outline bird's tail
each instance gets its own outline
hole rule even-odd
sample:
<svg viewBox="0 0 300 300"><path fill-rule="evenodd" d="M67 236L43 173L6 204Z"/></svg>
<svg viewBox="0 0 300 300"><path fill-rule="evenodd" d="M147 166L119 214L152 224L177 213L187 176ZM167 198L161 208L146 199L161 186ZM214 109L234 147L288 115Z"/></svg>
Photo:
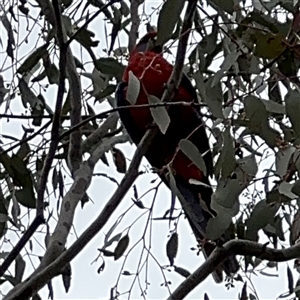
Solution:
<svg viewBox="0 0 300 300"><path fill-rule="evenodd" d="M213 217L217 214L210 210L209 207L204 208L204 207L200 205L200 199L198 195L201 194L201 199L211 199L212 191L211 187L202 186L198 186L187 184L186 182L179 179L175 176L177 191L178 189L178 197L192 229L198 242L202 244L202 248L205 258L208 258L217 245L221 245L220 246L230 239L225 232L221 238L216 241L212 243L208 241L205 243L206 235L206 229L209 219ZM222 271L224 271L228 275L236 273L238 271L239 267L238 261L234 255L227 258L212 274L216 282L218 283L222 282L223 278ZM206 204L208 207L210 203L206 202Z"/></svg>

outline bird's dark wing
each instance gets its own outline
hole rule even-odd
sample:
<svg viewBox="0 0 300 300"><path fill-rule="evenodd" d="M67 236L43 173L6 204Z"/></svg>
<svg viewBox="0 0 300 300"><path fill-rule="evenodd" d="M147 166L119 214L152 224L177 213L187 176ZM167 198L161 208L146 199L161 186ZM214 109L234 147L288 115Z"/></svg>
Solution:
<svg viewBox="0 0 300 300"><path fill-rule="evenodd" d="M162 169L170 160L176 151L180 140L189 137L189 139L198 149L202 153L209 175L212 171L212 157L206 132L198 109L192 106L183 106L178 105L169 107L168 112L171 121L165 136L160 132L157 133L145 156L153 168ZM205 233L208 221L215 213L210 208L212 190L207 176L202 175L201 180L205 185L198 185L190 184L188 178L193 178L193 174L189 175L186 161L182 161L178 160L174 176L177 188L180 195L179 199L195 235L199 242L205 238ZM145 133L147 128L142 129L138 125L139 120L135 119L136 113L131 115L130 104L126 99L126 93L127 83L123 82L118 85L116 94L118 107L129 107L120 109L119 113L121 120L132 140L137 145ZM179 91L175 96L174 101L178 101L197 100L196 92L188 78L184 74L179 87ZM233 273L238 269L235 257L230 257L219 270L218 268L214 274L216 282L222 282L222 272L221 268L223 268L227 274ZM210 244L204 244L203 248L205 256L209 256L215 246ZM169 188L170 185L165 173L160 173L160 176ZM187 98L184 96L188 94L188 99L181 99L181 97ZM149 118L149 126L152 122L152 118ZM200 205L200 198L205 205ZM181 173L181 167L183 168Z"/></svg>

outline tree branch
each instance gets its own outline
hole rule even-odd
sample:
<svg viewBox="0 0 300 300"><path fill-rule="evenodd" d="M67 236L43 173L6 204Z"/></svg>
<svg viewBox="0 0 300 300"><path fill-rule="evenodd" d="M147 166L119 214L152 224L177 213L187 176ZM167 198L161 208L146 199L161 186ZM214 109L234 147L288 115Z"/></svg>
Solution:
<svg viewBox="0 0 300 300"><path fill-rule="evenodd" d="M47 185L48 177L59 141L59 136L60 118L65 86L66 70L67 48L63 47L64 43L64 36L61 17L60 7L57 0L53 0L54 6L54 10L51 10L52 6L50 3L45 14L49 15L54 13L55 17L50 19L56 24L58 42L60 45L60 55L59 62L60 70L58 87L55 110L52 123L51 138L48 154L45 160L43 167L38 189L36 203L36 217L13 249L0 267L0 276L2 276L29 240L36 230L44 221L44 195Z"/></svg>
<svg viewBox="0 0 300 300"><path fill-rule="evenodd" d="M76 70L76 68L73 55L70 47L68 47L66 56L67 60L67 74L69 82L70 90L69 89L70 97L70 102L71 106L70 115L71 126L73 127L81 123L81 107L82 109L81 100L81 84L80 79ZM82 136L81 135L81 126L77 130L72 132L70 136L69 142L68 161L68 165L74 177L74 172L79 168L82 161L81 140Z"/></svg>
<svg viewBox="0 0 300 300"><path fill-rule="evenodd" d="M129 34L129 41L128 48L130 53L134 48L136 44L136 41L138 37L138 31L140 23L140 20L138 11L139 7L144 1L145 0L132 0L131 2L130 9L131 21L131 26Z"/></svg>
<svg viewBox="0 0 300 300"><path fill-rule="evenodd" d="M224 244L223 247L217 247L202 265L192 274L185 280L181 283L168 299L168 300L177 299L182 299L187 296L190 292L202 282L217 268L219 264L223 262L228 256L235 255L254 256L263 260L273 261L278 262L282 262L290 260L299 257L300 247L300 243L292 247L280 250L267 247L266 248L266 244L261 244L256 242L245 240L231 240Z"/></svg>

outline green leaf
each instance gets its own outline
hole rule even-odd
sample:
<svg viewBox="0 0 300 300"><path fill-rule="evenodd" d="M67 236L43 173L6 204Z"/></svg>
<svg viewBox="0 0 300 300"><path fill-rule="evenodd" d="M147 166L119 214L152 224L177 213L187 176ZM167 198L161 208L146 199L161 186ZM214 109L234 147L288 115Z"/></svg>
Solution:
<svg viewBox="0 0 300 300"><path fill-rule="evenodd" d="M264 200L260 200L255 206L249 218L246 223L247 227L247 234L246 232L247 239L253 240L257 240L257 232L268 224L270 220L273 220L277 211L279 206L277 205L269 204Z"/></svg>
<svg viewBox="0 0 300 300"><path fill-rule="evenodd" d="M213 194L211 207L219 213L218 209L215 205L215 203L222 207L230 210L231 216L233 216L237 213L236 210L236 203L238 203L238 198L241 193L249 184L255 175L257 171L257 164L254 156L248 156L244 158L237 160L236 168L233 173L231 177L227 178L223 178L219 180L215 193Z"/></svg>
<svg viewBox="0 0 300 300"><path fill-rule="evenodd" d="M280 55L285 49L285 47L283 43L284 36L281 34L264 33L264 34L260 33L258 36L254 53L256 56L267 59L274 59Z"/></svg>
<svg viewBox="0 0 300 300"><path fill-rule="evenodd" d="M127 248L130 240L128 235L127 235L120 239L115 249L114 254L114 260L117 260L123 255Z"/></svg>
<svg viewBox="0 0 300 300"><path fill-rule="evenodd" d="M179 143L179 147L181 150L201 171L206 177L207 172L206 165L202 156L202 155L196 146L190 141L186 139L182 139Z"/></svg>
<svg viewBox="0 0 300 300"><path fill-rule="evenodd" d="M23 188L15 191L15 195L18 202L19 203L28 208L35 208L36 206L36 202L34 193L32 187L26 187L28 188Z"/></svg>
<svg viewBox="0 0 300 300"><path fill-rule="evenodd" d="M17 186L26 187L32 187L32 183L31 174L29 170L27 168L25 163L20 157L16 155L12 155L11 159L8 155L3 155L1 156L0 157L0 161L12 179L14 184Z"/></svg>
<svg viewBox="0 0 300 300"><path fill-rule="evenodd" d="M230 14L233 14L234 10L234 1L232 0L225 0L227 1L221 0L208 0L207 2L214 8L218 11L219 10L224 11Z"/></svg>
<svg viewBox="0 0 300 300"><path fill-rule="evenodd" d="M163 134L165 134L167 130L170 123L170 118L167 111L165 106L158 106L156 107L150 107L151 114L155 122L158 126L160 130ZM156 104L161 104L162 102L160 99L152 95L149 95L148 98L149 104L155 105Z"/></svg>
<svg viewBox="0 0 300 300"><path fill-rule="evenodd" d="M126 98L132 105L136 105L136 101L140 92L140 82L138 78L134 75L132 71L129 71L129 75L127 91Z"/></svg>
<svg viewBox="0 0 300 300"><path fill-rule="evenodd" d="M270 191L266 193L266 202L270 204L279 203L286 203L291 201L291 198L285 195L286 194L281 194L278 189L279 188L275 188ZM283 187L283 191L285 188L286 187Z"/></svg>
<svg viewBox="0 0 300 300"><path fill-rule="evenodd" d="M299 115L300 109L300 95L298 91L296 90L293 90L289 91L285 98L286 108L286 112L292 124L293 128L299 138L300 136L300 119Z"/></svg>
<svg viewBox="0 0 300 300"><path fill-rule="evenodd" d="M288 182L284 181L279 184L278 189L279 193L286 196L292 200L297 198L297 195L292 192L293 184L292 184Z"/></svg>
<svg viewBox="0 0 300 300"><path fill-rule="evenodd" d="M224 142L223 148L221 149L221 153L215 167L215 175L218 176L221 172L221 178L225 178L229 177L236 167L235 153L234 149L233 140L230 133L230 127L227 127L224 133L222 134Z"/></svg>
<svg viewBox="0 0 300 300"><path fill-rule="evenodd" d="M202 71L197 71L197 72L193 74L193 78L195 79L197 88L201 99L202 101L206 102L206 86L204 82L204 78L202 73L200 72Z"/></svg>
<svg viewBox="0 0 300 300"><path fill-rule="evenodd" d="M95 66L97 69L98 70L104 74L107 74L116 77L117 81L121 81L122 75L124 71L125 67L115 59L110 57L106 57L108 58L101 58L97 60L96 59Z"/></svg>
<svg viewBox="0 0 300 300"><path fill-rule="evenodd" d="M277 103L273 101L262 99L261 100L265 106L267 111L271 113L281 114L285 114L286 113L286 109L284 105Z"/></svg>
<svg viewBox="0 0 300 300"><path fill-rule="evenodd" d="M7 221L9 220L8 215L7 206L8 208L9 202L4 197L4 195L0 186L1 191L0 189L0 238L6 233L7 227Z"/></svg>
<svg viewBox="0 0 300 300"><path fill-rule="evenodd" d="M173 266L174 262L174 258L176 257L178 249L178 235L175 231L171 236L168 242L167 241L166 250L167 256L170 262L170 265Z"/></svg>
<svg viewBox="0 0 300 300"><path fill-rule="evenodd" d="M174 271L181 275L182 276L186 278L190 276L192 274L187 270L185 269L180 267L174 266Z"/></svg>
<svg viewBox="0 0 300 300"><path fill-rule="evenodd" d="M107 248L108 247L114 242L118 242L120 239L122 235L122 233L119 233L117 234L111 238L111 239L106 242L105 243L103 247L103 249Z"/></svg>
<svg viewBox="0 0 300 300"><path fill-rule="evenodd" d="M95 96L95 100L98 100L100 103L113 93L114 93L116 89L116 85L112 84L108 84L110 85L106 85L108 86L106 87L101 91L94 95Z"/></svg>
<svg viewBox="0 0 300 300"><path fill-rule="evenodd" d="M31 108L34 108L41 109L44 107L44 103L36 96L28 86L24 79L20 79L19 83L19 87L18 85L21 95L21 97L24 108L27 108L27 104L29 104Z"/></svg>
<svg viewBox="0 0 300 300"><path fill-rule="evenodd" d="M80 32L79 33L76 37L75 39L84 47L88 49L92 47L97 47L99 43L99 41L93 41L92 38L95 37L95 33L85 28L81 28Z"/></svg>
<svg viewBox="0 0 300 300"><path fill-rule="evenodd" d="M91 93L91 95L97 97L99 94L100 93L107 88L110 76L102 73L95 68L94 69L92 72L93 73L82 73L82 75L92 80L93 89ZM68 95L69 97L69 94Z"/></svg>
<svg viewBox="0 0 300 300"><path fill-rule="evenodd" d="M287 172L288 166L290 159L294 152L295 152L296 148L292 146L287 146L289 147L279 149L275 157L275 167L276 169L275 174L279 175L282 178Z"/></svg>
<svg viewBox="0 0 300 300"><path fill-rule="evenodd" d="M180 18L180 14L182 13L185 2L185 0L166 0L163 5L160 11L160 13L158 19L158 30L157 41L158 45L163 45L170 37L173 32L174 29L176 24Z"/></svg>
<svg viewBox="0 0 300 300"><path fill-rule="evenodd" d="M227 72L237 60L240 55L240 52L235 50L235 51L230 52L225 58L221 66L219 71L217 72L213 78L211 85L212 87L219 83L222 78L222 77L226 75L225 72Z"/></svg>
<svg viewBox="0 0 300 300"><path fill-rule="evenodd" d="M290 270L289 266L287 266L287 270L288 286L289 291L292 295L294 289L294 285L293 276L291 269Z"/></svg>
<svg viewBox="0 0 300 300"><path fill-rule="evenodd" d="M291 191L293 193L300 197L300 180L296 180L298 181L294 181L296 182L294 183L292 188Z"/></svg>
<svg viewBox="0 0 300 300"><path fill-rule="evenodd" d="M64 3L64 8L67 8L72 4L73 0L62 0L63 5Z"/></svg>
<svg viewBox="0 0 300 300"><path fill-rule="evenodd" d="M39 60L43 58L47 53L47 50L48 44L46 44L36 49L33 53L29 55L17 70L17 73L22 74L29 72L34 66L38 64Z"/></svg>
<svg viewBox="0 0 300 300"><path fill-rule="evenodd" d="M44 110L48 108L45 105L45 100L42 94L39 94L37 97L40 101L39 105L35 105L34 107L31 107L31 116L33 116L32 125L35 126L41 126L44 114ZM53 113L48 110L46 111L51 114Z"/></svg>
<svg viewBox="0 0 300 300"><path fill-rule="evenodd" d="M244 100L245 109L246 115L249 120L249 128L251 133L255 134L259 136L266 142L269 147L273 148L277 146L277 143L280 138L280 136L278 132L269 126L268 119L269 114L263 102L258 98L254 96L247 96Z"/></svg>
<svg viewBox="0 0 300 300"><path fill-rule="evenodd" d="M5 99L5 95L9 92L9 89L6 89L5 84L4 86L4 81L3 76L0 75L0 105L2 104Z"/></svg>
<svg viewBox="0 0 300 300"><path fill-rule="evenodd" d="M25 269L25 266L26 264L24 260L20 254L16 257L15 264L15 279L17 283L20 283L22 280Z"/></svg>
<svg viewBox="0 0 300 300"><path fill-rule="evenodd" d="M63 283L65 290L66 294L68 292L71 284L71 278L72 272L71 265L69 262L63 269L61 272Z"/></svg>
<svg viewBox="0 0 300 300"><path fill-rule="evenodd" d="M213 218L211 218L208 222L206 230L207 236L210 239L215 240L213 239L218 239L226 230L229 226L231 222L232 218L232 216L231 215L226 213L226 211L225 209L222 213L218 213L217 217Z"/></svg>
<svg viewBox="0 0 300 300"><path fill-rule="evenodd" d="M245 282L243 286L241 294L239 299L242 300L246 300L248 299L247 290L247 282Z"/></svg>
<svg viewBox="0 0 300 300"><path fill-rule="evenodd" d="M255 176L258 171L258 166L254 155L249 155L237 161L240 169L241 169L245 176L249 178L246 180L252 180Z"/></svg>
<svg viewBox="0 0 300 300"><path fill-rule="evenodd" d="M25 159L30 152L31 150L29 144L26 142L22 142L22 143L16 154L18 156L23 160Z"/></svg>
<svg viewBox="0 0 300 300"><path fill-rule="evenodd" d="M113 148L112 150L113 156L113 160L117 170L120 173L126 173L127 167L126 160L125 156L122 151L116 148Z"/></svg>
<svg viewBox="0 0 300 300"><path fill-rule="evenodd" d="M59 82L59 71L55 64L50 64L46 69L45 67L45 72L47 76L48 80L50 84L58 84Z"/></svg>
<svg viewBox="0 0 300 300"><path fill-rule="evenodd" d="M111 251L104 249L99 249L100 252L103 253L104 256L110 257L115 256L115 253Z"/></svg>
<svg viewBox="0 0 300 300"><path fill-rule="evenodd" d="M264 27L268 28L271 32L276 34L280 32L284 35L288 34L289 29L290 31L290 27L287 20L283 26L283 23L279 23L275 18L273 18L271 14L262 14L260 11L256 10L252 11L250 15L251 21L261 25ZM277 5L279 1L274 1L273 4L275 3L275 7ZM283 31L283 28L287 28L285 29ZM266 2L263 4L267 4ZM273 9L271 8L270 8L268 9Z"/></svg>
<svg viewBox="0 0 300 300"><path fill-rule="evenodd" d="M283 231L282 222L282 216L281 218L278 214L273 220L271 219L268 225L263 229L265 234L269 237L274 237L278 238L282 241L285 241L285 235Z"/></svg>
<svg viewBox="0 0 300 300"><path fill-rule="evenodd" d="M8 41L12 43L13 46L15 46L14 33L13 29L11 25L11 23L7 17L7 14L5 13L1 15L0 21L2 21L3 27L6 29L8 37Z"/></svg>
<svg viewBox="0 0 300 300"><path fill-rule="evenodd" d="M203 99L207 104L211 113L212 113L214 117L222 119L224 118L223 113L222 105L223 99L223 94L221 84L220 82L216 84L213 87L212 84L213 78L209 78L206 83L205 86L205 94L206 98L204 99Z"/></svg>

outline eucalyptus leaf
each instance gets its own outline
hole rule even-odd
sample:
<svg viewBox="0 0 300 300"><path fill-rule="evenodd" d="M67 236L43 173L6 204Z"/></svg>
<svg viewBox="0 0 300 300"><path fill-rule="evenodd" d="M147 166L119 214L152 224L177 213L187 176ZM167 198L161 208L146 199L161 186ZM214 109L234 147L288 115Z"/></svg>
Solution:
<svg viewBox="0 0 300 300"><path fill-rule="evenodd" d="M158 29L157 42L159 45L163 45L170 37L173 32L174 29L176 24L180 18L180 13L181 15L185 2L185 0L166 0L163 4L159 14L158 21Z"/></svg>
<svg viewBox="0 0 300 300"><path fill-rule="evenodd" d="M181 150L201 171L206 177L207 172L206 165L202 156L202 155L196 146L190 141L186 139L182 139L179 143L179 147Z"/></svg>
<svg viewBox="0 0 300 300"><path fill-rule="evenodd" d="M214 117L222 119L224 118L223 113L222 105L223 99L223 94L221 84L220 82L216 83L212 87L213 79L214 78L209 78L205 84L205 99L203 99L205 103L207 103L208 106L211 113L212 113Z"/></svg>
<svg viewBox="0 0 300 300"><path fill-rule="evenodd" d="M124 237L120 239L115 249L114 254L114 260L117 260L123 255L127 248L129 244L130 240L128 235L125 235Z"/></svg>
<svg viewBox="0 0 300 300"><path fill-rule="evenodd" d="M158 106L156 107L150 107L150 110L153 118L155 122L158 126L160 130L163 134L165 134L167 130L170 123L170 118L168 114L167 110L165 106ZM160 99L152 95L149 95L148 98L149 104L153 105L157 104L161 104L162 102Z"/></svg>
<svg viewBox="0 0 300 300"><path fill-rule="evenodd" d="M264 228L270 221L274 219L276 213L279 207L277 204L269 204L264 200L260 200L255 206L249 218L246 223L247 225L247 230L246 235L248 239L253 240L257 240L257 234L258 230Z"/></svg>
<svg viewBox="0 0 300 300"><path fill-rule="evenodd" d="M134 75L132 71L129 71L129 75L127 91L126 98L132 105L136 104L137 99L140 92L140 82L138 78Z"/></svg>
<svg viewBox="0 0 300 300"><path fill-rule="evenodd" d="M173 266L175 257L176 257L178 249L178 235L176 232L172 234L168 242L167 241L166 249L167 255L170 262L170 265Z"/></svg>
<svg viewBox="0 0 300 300"><path fill-rule="evenodd" d="M287 94L285 98L286 108L286 112L292 124L293 128L299 138L300 136L300 119L299 115L300 109L300 95L298 91L296 90L292 90L287 93Z"/></svg>
<svg viewBox="0 0 300 300"><path fill-rule="evenodd" d="M99 58L99 59L95 61L95 66L101 73L110 75L116 77L117 81L121 81L121 78L125 68L123 65L114 58L108 57L102 57L104 58Z"/></svg>
<svg viewBox="0 0 300 300"><path fill-rule="evenodd" d="M282 148L277 151L275 158L275 167L276 169L275 174L279 175L282 179L287 172L289 162L296 149L295 147L291 146L287 146L286 148Z"/></svg>
<svg viewBox="0 0 300 300"><path fill-rule="evenodd" d="M42 46L37 48L36 50L29 55L17 70L18 73L23 75L23 74L28 72L38 64L39 60L43 58L43 56L47 54L47 49L48 45L46 44Z"/></svg>
<svg viewBox="0 0 300 300"><path fill-rule="evenodd" d="M230 52L225 58L221 66L219 71L217 72L213 78L211 85L212 87L219 83L222 78L222 77L226 75L225 72L226 72L231 68L234 63L236 63L238 58L240 54L240 52L235 50L235 51Z"/></svg>
<svg viewBox="0 0 300 300"><path fill-rule="evenodd" d="M263 102L258 98L254 96L247 96L244 101L246 115L249 120L249 128L252 133L259 136L266 142L268 146L272 148L276 147L280 137L279 133L275 130L269 126L268 119L269 114Z"/></svg>
<svg viewBox="0 0 300 300"><path fill-rule="evenodd" d="M208 0L208 3L214 8L218 11L219 10L224 11L230 14L232 14L234 11L234 6L235 4L233 0L225 0L227 1L221 0Z"/></svg>
<svg viewBox="0 0 300 300"><path fill-rule="evenodd" d="M208 222L206 229L207 237L210 239L214 240L219 238L230 225L232 218L233 217L229 214L226 214L225 211L224 212L217 215L217 217L213 218L211 218Z"/></svg>

